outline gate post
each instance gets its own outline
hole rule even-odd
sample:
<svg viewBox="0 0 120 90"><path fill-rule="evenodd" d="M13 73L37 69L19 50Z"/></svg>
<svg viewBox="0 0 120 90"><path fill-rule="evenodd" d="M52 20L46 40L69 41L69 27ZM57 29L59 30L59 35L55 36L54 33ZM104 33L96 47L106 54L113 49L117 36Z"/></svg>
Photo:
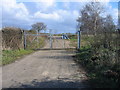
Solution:
<svg viewBox="0 0 120 90"><path fill-rule="evenodd" d="M50 36L50 49L52 49L52 39L51 28L49 32Z"/></svg>
<svg viewBox="0 0 120 90"><path fill-rule="evenodd" d="M78 49L80 49L80 45L81 43L80 41L81 37L80 39L81 33L79 29L78 34Z"/></svg>
<svg viewBox="0 0 120 90"><path fill-rule="evenodd" d="M24 51L26 48L26 33L24 29L23 32L24 36L23 34L24 37Z"/></svg>
<svg viewBox="0 0 120 90"><path fill-rule="evenodd" d="M52 34L50 32L50 47L52 50Z"/></svg>

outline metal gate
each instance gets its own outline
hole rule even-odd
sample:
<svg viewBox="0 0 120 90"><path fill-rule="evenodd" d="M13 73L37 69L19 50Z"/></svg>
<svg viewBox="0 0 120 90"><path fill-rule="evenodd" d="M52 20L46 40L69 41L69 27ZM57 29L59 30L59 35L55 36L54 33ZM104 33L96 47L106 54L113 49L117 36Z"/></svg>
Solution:
<svg viewBox="0 0 120 90"><path fill-rule="evenodd" d="M79 46L76 45L78 45L78 41L77 41L78 39L77 34L68 34L70 33L66 34L68 33L64 34L58 34L44 33L35 34L31 34L24 32L24 49L72 49L70 48L75 49Z"/></svg>
<svg viewBox="0 0 120 90"><path fill-rule="evenodd" d="M76 48L77 46L77 38L76 34L53 34L52 37L52 48L55 49L67 49ZM76 37L75 39L74 37L74 42L72 36ZM76 40L76 41L75 42L75 40Z"/></svg>
<svg viewBox="0 0 120 90"><path fill-rule="evenodd" d="M27 32L24 31L24 49L37 49L44 48L45 45L49 43L47 42L50 42L50 37L51 37L49 33L43 33L35 34L31 34ZM47 48L50 48L52 46L47 46ZM51 45L50 43L49 45Z"/></svg>

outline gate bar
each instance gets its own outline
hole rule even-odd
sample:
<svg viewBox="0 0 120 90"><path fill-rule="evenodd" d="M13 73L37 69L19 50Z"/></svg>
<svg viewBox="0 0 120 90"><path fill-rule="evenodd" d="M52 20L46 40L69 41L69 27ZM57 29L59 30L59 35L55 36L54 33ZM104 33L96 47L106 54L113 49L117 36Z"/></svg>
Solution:
<svg viewBox="0 0 120 90"><path fill-rule="evenodd" d="M29 35L34 36L42 36L47 35L48 36L50 34L25 34L29 36Z"/></svg>

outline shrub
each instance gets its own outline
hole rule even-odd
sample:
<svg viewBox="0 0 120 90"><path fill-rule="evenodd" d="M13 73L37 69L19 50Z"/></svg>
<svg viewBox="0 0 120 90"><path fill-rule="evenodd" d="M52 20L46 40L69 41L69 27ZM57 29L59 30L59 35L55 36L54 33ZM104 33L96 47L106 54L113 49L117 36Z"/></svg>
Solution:
<svg viewBox="0 0 120 90"><path fill-rule="evenodd" d="M14 49L19 49L20 51L20 46L22 42L22 32L20 28L8 27L6 27L2 29L2 43L3 49L9 49L7 48Z"/></svg>

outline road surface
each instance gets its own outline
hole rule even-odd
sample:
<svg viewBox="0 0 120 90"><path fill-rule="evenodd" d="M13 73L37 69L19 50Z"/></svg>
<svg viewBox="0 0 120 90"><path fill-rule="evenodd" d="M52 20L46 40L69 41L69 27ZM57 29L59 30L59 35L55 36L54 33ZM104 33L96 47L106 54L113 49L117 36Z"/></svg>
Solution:
<svg viewBox="0 0 120 90"><path fill-rule="evenodd" d="M83 83L87 78L85 75L85 74L84 70L80 69L79 68L73 60L74 51L56 50L45 50L41 51L38 51L30 55L23 58L24 59L19 60L14 63L7 65L2 68L2 80L3 88L16 87L22 88L29 87L47 88L55 87L56 88L62 88L60 87L67 88L74 88L78 87L81 88L86 87L88 86L84 83Z"/></svg>
<svg viewBox="0 0 120 90"><path fill-rule="evenodd" d="M86 73L86 72L75 63L73 57L75 54L75 50L41 50L27 56L13 63L2 67L2 84L3 88L85 88L89 87L86 81L87 80Z"/></svg>

